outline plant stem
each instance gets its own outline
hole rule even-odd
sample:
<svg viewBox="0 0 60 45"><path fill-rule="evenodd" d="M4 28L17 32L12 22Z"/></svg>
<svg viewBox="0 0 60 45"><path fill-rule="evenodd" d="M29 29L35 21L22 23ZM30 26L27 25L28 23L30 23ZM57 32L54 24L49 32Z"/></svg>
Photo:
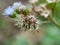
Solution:
<svg viewBox="0 0 60 45"><path fill-rule="evenodd" d="M48 17L49 20L59 28L60 28L60 26L56 20L50 15Z"/></svg>

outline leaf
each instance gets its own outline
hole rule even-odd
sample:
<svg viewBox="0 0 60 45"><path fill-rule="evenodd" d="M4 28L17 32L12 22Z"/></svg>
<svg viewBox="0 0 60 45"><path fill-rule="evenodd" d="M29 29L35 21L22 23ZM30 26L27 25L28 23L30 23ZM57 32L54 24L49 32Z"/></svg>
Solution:
<svg viewBox="0 0 60 45"><path fill-rule="evenodd" d="M60 2L59 2L57 3L56 3L55 7L54 5L53 13L50 17L53 21L51 22L54 22L60 29Z"/></svg>

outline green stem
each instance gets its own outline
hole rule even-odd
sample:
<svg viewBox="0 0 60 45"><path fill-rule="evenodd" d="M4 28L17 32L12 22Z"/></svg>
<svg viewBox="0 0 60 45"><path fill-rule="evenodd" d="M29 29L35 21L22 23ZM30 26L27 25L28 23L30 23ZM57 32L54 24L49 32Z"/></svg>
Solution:
<svg viewBox="0 0 60 45"><path fill-rule="evenodd" d="M49 20L59 28L60 28L60 26L56 20L50 15L48 17Z"/></svg>
<svg viewBox="0 0 60 45"><path fill-rule="evenodd" d="M58 23L52 16L54 13L54 9L56 4L57 3L55 3L52 10L53 10L52 12L53 14L48 16L48 19L59 28L60 28L60 25Z"/></svg>

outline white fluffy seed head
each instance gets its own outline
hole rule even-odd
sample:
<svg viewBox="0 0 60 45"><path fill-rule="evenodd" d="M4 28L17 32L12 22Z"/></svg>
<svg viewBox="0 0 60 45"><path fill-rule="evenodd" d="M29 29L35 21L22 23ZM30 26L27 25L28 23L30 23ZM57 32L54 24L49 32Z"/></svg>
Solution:
<svg viewBox="0 0 60 45"><path fill-rule="evenodd" d="M15 24L16 26L21 28L23 25L24 16L21 14L19 15L17 15L17 17L13 19L15 22Z"/></svg>
<svg viewBox="0 0 60 45"><path fill-rule="evenodd" d="M35 18L35 16L33 15L29 15L28 18L32 18L30 17Z"/></svg>

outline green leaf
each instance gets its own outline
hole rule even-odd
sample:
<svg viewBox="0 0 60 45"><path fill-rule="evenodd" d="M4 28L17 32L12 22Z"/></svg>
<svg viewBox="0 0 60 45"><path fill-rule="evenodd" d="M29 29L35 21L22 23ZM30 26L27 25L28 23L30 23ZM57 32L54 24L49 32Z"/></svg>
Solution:
<svg viewBox="0 0 60 45"><path fill-rule="evenodd" d="M55 7L54 10L53 17L55 20L59 25L60 27L60 2L58 2Z"/></svg>

